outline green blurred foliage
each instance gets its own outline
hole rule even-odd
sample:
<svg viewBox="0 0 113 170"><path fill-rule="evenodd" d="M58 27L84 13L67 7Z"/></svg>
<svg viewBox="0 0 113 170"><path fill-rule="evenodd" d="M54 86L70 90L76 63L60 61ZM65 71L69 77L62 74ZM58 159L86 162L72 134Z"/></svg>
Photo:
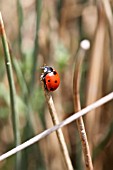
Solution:
<svg viewBox="0 0 113 170"><path fill-rule="evenodd" d="M55 58L59 68L60 72L62 72L66 67L69 61L69 52L67 48L66 48L62 42L59 42L56 47L55 52L55 54L56 58Z"/></svg>

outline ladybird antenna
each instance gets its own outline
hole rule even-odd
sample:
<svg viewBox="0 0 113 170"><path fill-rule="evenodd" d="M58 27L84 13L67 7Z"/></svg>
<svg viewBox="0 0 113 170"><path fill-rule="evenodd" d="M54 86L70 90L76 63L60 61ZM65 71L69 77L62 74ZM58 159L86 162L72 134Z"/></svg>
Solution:
<svg viewBox="0 0 113 170"><path fill-rule="evenodd" d="M44 70L44 68L46 65L44 62L43 66L40 67L40 69Z"/></svg>
<svg viewBox="0 0 113 170"><path fill-rule="evenodd" d="M44 66L42 67L39 68L43 70L44 70Z"/></svg>

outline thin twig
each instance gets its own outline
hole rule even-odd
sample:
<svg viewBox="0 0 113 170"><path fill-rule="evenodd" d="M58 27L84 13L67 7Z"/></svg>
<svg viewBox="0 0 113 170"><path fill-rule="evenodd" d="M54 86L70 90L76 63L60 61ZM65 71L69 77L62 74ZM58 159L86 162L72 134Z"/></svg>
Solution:
<svg viewBox="0 0 113 170"><path fill-rule="evenodd" d="M81 110L80 97L79 91L80 87L81 71L81 66L83 62L83 59L85 54L85 50L80 47L80 49L79 49L77 57L75 61L75 68L74 72L73 85L73 90L74 100L74 104L75 112ZM76 120L79 133L82 145L83 152L85 161L85 165L87 170L93 170L93 166L91 157L90 152L89 146L86 133L84 124L82 116L80 117Z"/></svg>
<svg viewBox="0 0 113 170"><path fill-rule="evenodd" d="M14 134L15 146L18 146L20 143L20 139L19 124L19 119L17 110L16 99L16 92L14 82L13 75L12 66L11 62L9 49L6 35L5 31L2 17L1 12L0 14L0 33L1 37L4 50L5 66L6 64L7 75L9 84L10 92L10 100L11 104L12 118L13 130ZM20 161L21 158L19 153L18 155L17 153L16 158L16 169L19 169Z"/></svg>
<svg viewBox="0 0 113 170"><path fill-rule="evenodd" d="M68 170L73 170L73 168L69 155L68 151L64 137L63 133L61 129L58 129L56 132L57 137L60 145L60 149L61 148L65 163ZM46 100L48 105L51 117L54 125L55 125L59 124L59 120L57 114L54 104L52 97L50 93L51 92L49 92L43 88L45 93Z"/></svg>
<svg viewBox="0 0 113 170"><path fill-rule="evenodd" d="M58 124L46 130L32 138L28 140L22 144L0 156L0 161L1 161L20 151L39 141L40 140L49 135L53 132L69 124L77 119L82 116L86 114L92 110L97 108L110 101L113 100L113 92L111 92L111 93L102 98L98 100L92 104L91 104L85 108L78 112L74 114L68 118L64 120Z"/></svg>

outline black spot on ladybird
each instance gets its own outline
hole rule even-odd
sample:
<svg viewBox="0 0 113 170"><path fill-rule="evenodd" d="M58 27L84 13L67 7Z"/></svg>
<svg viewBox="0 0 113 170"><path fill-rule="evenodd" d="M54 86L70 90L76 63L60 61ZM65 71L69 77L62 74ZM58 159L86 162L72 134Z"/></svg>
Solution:
<svg viewBox="0 0 113 170"><path fill-rule="evenodd" d="M57 80L53 81L56 83L57 83Z"/></svg>
<svg viewBox="0 0 113 170"><path fill-rule="evenodd" d="M50 82L50 80L47 81Z"/></svg>
<svg viewBox="0 0 113 170"><path fill-rule="evenodd" d="M55 71L53 71L53 74L56 75L58 73Z"/></svg>
<svg viewBox="0 0 113 170"><path fill-rule="evenodd" d="M50 91L53 91L55 89L51 88L50 87Z"/></svg>

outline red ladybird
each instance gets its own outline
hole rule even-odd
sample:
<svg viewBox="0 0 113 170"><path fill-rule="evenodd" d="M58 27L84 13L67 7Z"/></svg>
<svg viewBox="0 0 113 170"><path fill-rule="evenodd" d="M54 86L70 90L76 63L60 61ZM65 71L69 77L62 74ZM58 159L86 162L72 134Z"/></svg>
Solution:
<svg viewBox="0 0 113 170"><path fill-rule="evenodd" d="M49 91L53 91L57 89L60 83L60 79L59 75L56 71L56 69L55 71L52 67L46 66L42 67L41 67L44 71L44 73L42 73L41 78L41 79L44 83L45 89Z"/></svg>

